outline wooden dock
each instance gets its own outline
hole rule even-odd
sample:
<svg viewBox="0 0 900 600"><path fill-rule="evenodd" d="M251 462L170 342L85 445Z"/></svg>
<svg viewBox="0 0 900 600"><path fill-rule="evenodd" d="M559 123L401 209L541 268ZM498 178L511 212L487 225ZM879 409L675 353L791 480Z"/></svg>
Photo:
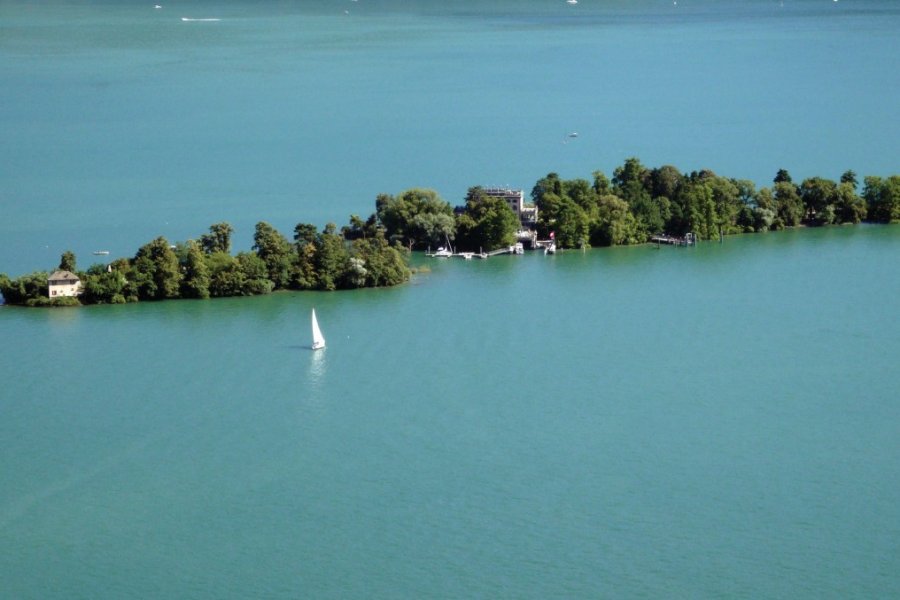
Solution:
<svg viewBox="0 0 900 600"><path fill-rule="evenodd" d="M692 233L687 233L684 237L670 236L661 234L653 236L650 241L659 245L663 244L679 246L692 246L696 244L696 235Z"/></svg>

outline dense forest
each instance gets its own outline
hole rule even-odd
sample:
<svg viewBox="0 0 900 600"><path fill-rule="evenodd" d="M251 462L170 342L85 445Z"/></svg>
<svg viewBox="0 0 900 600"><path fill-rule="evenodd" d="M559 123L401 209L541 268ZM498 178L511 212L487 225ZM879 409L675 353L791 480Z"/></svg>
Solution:
<svg viewBox="0 0 900 600"><path fill-rule="evenodd" d="M378 194L375 212L366 221L352 214L349 224L340 229L329 223L320 233L314 225L300 223L294 228L293 243L266 222L257 223L252 251L231 255L232 227L227 223L214 224L199 239L173 244L160 237L141 247L133 258L122 258L78 272L72 252L63 253L58 269L76 273L83 283L81 296L48 299L48 272L39 272L13 279L0 273L0 291L7 303L37 306L133 302L177 298L201 298L265 294L279 289L330 290L397 285L409 280L408 252L453 243L457 250L488 251L514 243L522 224L507 203L476 186L469 189L462 205L455 208L431 189L409 189L397 195ZM869 221L880 223L900 223L900 176L863 178L861 194L856 173L848 170L836 181L814 176L796 184L786 170L778 170L771 187L757 189L752 181L724 177L707 170L684 174L671 165L650 169L631 157L615 170L611 179L598 170L591 179L564 180L553 172L535 182L530 198L539 211L534 229L545 240L552 232L560 248L640 244L657 234L682 236L690 231L703 240L730 234Z"/></svg>
<svg viewBox="0 0 900 600"><path fill-rule="evenodd" d="M48 298L48 272L39 272L13 279L0 273L0 289L7 303L34 306L120 303L181 298L202 298L267 294L278 289L313 290L329 290L398 285L408 280L410 275L405 248L388 242L380 228L367 226L355 219L338 234L335 224L328 224L321 233L312 225L302 223L295 226L293 243L266 222L256 224L253 251L231 255L232 226L227 223L214 223L199 239L173 244L160 237L142 246L132 258L119 258L107 264L95 264L86 271L77 271L75 254L67 251L62 256L58 269L75 273L81 279L82 291L78 297Z"/></svg>

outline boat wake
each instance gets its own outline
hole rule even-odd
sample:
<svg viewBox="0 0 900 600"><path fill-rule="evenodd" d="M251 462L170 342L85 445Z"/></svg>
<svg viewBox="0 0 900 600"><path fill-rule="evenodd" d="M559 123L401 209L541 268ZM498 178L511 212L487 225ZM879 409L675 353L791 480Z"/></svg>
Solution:
<svg viewBox="0 0 900 600"><path fill-rule="evenodd" d="M219 18L193 18L183 17L180 19L184 22L218 22L222 20Z"/></svg>

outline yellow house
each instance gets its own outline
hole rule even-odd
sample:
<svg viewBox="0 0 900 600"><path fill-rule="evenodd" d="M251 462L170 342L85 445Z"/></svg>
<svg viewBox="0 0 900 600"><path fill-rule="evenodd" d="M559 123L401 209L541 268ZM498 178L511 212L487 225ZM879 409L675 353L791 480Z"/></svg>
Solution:
<svg viewBox="0 0 900 600"><path fill-rule="evenodd" d="M48 295L50 298L61 297L74 297L81 293L81 283L79 278L72 272L63 270L57 270L48 276Z"/></svg>

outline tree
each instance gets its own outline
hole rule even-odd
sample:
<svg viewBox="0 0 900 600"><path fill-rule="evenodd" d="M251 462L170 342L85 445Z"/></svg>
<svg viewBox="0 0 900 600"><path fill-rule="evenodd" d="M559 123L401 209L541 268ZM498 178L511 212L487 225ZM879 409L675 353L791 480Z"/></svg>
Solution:
<svg viewBox="0 0 900 600"><path fill-rule="evenodd" d="M834 219L834 204L837 192L837 186L833 181L819 177L812 177L804 180L800 187L800 195L805 211L805 220L810 223L823 224L831 224Z"/></svg>
<svg viewBox="0 0 900 600"><path fill-rule="evenodd" d="M204 299L210 297L210 275L205 256L199 244L190 240L187 244L187 255L183 267L183 277L181 285L181 296L188 298L200 298Z"/></svg>
<svg viewBox="0 0 900 600"><path fill-rule="evenodd" d="M789 173L786 169L779 169L774 178L773 181L774 184L783 183L792 183L792 179Z"/></svg>
<svg viewBox="0 0 900 600"><path fill-rule="evenodd" d="M244 285L244 276L241 268L236 258L225 252L215 252L207 257L206 263L209 271L209 292L211 297L225 297L241 295ZM263 269L266 267L263 262Z"/></svg>
<svg viewBox="0 0 900 600"><path fill-rule="evenodd" d="M866 204L863 199L856 194L856 188L854 183L847 181L837 186L834 204L834 209L838 222L845 223L857 223L866 218L867 214Z"/></svg>
<svg viewBox="0 0 900 600"><path fill-rule="evenodd" d="M253 249L266 265L268 276L276 289L287 288L291 280L292 256L291 245L285 237L269 224L265 222L258 222L255 228Z"/></svg>
<svg viewBox="0 0 900 600"><path fill-rule="evenodd" d="M675 198L680 188L684 182L684 176L680 173L676 167L669 165L651 170L649 174L650 192L653 197L658 197Z"/></svg>
<svg viewBox="0 0 900 600"><path fill-rule="evenodd" d="M268 276L268 271L266 263L256 254L251 252L241 252L235 258L240 274L241 283L240 290L240 295L263 295L272 292L274 288L274 284Z"/></svg>
<svg viewBox="0 0 900 600"><path fill-rule="evenodd" d="M631 184L636 184L644 187L645 182L649 179L650 171L635 157L627 158L623 165L615 169L613 175L612 182L616 189L621 192ZM619 196L628 201L628 198L620 193Z"/></svg>
<svg viewBox="0 0 900 600"><path fill-rule="evenodd" d="M593 188L598 197L604 195L611 193L611 182L602 171L598 170L592 173L593 179Z"/></svg>
<svg viewBox="0 0 900 600"><path fill-rule="evenodd" d="M638 225L633 215L628 209L628 204L623 200L612 194L604 194L598 200L598 217L591 229L590 240L592 245L607 246L635 243L639 240Z"/></svg>
<svg viewBox="0 0 900 600"><path fill-rule="evenodd" d="M322 290L331 291L345 286L344 278L348 268L349 254L344 244L343 238L336 234L336 225L330 222L316 241L315 268L317 280L317 288Z"/></svg>
<svg viewBox="0 0 900 600"><path fill-rule="evenodd" d="M900 176L895 175L885 179L875 176L865 176L863 196L868 206L868 217L871 221L884 223L895 222L900 222Z"/></svg>
<svg viewBox="0 0 900 600"><path fill-rule="evenodd" d="M163 237L159 237L139 249L132 263L133 284L138 297L143 300L159 300L178 297L182 275L180 271L177 257L167 240Z"/></svg>
<svg viewBox="0 0 900 600"><path fill-rule="evenodd" d="M557 173L550 172L547 176L537 181L531 192L531 198L539 210L543 210L543 204L545 196L550 195L557 197L563 196L562 183Z"/></svg>
<svg viewBox="0 0 900 600"><path fill-rule="evenodd" d="M589 220L585 212L578 204L568 197L564 197L560 201L554 224L555 239L558 246L562 248L576 248L588 242L590 225Z"/></svg>
<svg viewBox="0 0 900 600"><path fill-rule="evenodd" d="M468 250L491 250L501 247L512 245L516 239L516 233L520 226L519 219L504 199L487 195L481 187L473 187L468 190L465 212L456 218L456 227L459 243Z"/></svg>
<svg viewBox="0 0 900 600"><path fill-rule="evenodd" d="M119 269L113 269L112 264L108 266L97 264L91 266L82 278L82 293L79 299L86 304L120 304L126 302L125 293L126 279Z"/></svg>
<svg viewBox="0 0 900 600"><path fill-rule="evenodd" d="M421 245L436 246L445 245L447 240L454 239L456 230L455 223L452 214L426 212L416 214L407 226L408 242L416 241Z"/></svg>
<svg viewBox="0 0 900 600"><path fill-rule="evenodd" d="M858 181L856 173L852 170L847 170L842 174L840 179L840 183L846 183L851 184L855 192L858 185Z"/></svg>
<svg viewBox="0 0 900 600"><path fill-rule="evenodd" d="M788 181L784 181L774 184L774 199L777 225L784 226L795 226L800 224L804 214L804 209L803 202L799 194L795 185Z"/></svg>
<svg viewBox="0 0 900 600"><path fill-rule="evenodd" d="M200 241L203 251L207 254L212 254L218 252L231 253L231 236L233 232L232 226L226 222L221 222L211 225L209 228L210 233L202 235Z"/></svg>
<svg viewBox="0 0 900 600"><path fill-rule="evenodd" d="M352 251L349 282L354 287L368 286L373 287L398 285L409 279L410 273L404 257L405 249L400 245L390 246L382 233L377 233L373 236L356 240L352 243ZM365 278L363 282L359 275L361 271L361 267L365 269Z"/></svg>
<svg viewBox="0 0 900 600"><path fill-rule="evenodd" d="M74 273L76 270L76 257L74 253L68 250L66 250L61 256L59 267L60 270L72 272Z"/></svg>
<svg viewBox="0 0 900 600"><path fill-rule="evenodd" d="M341 231L343 236L346 240L350 241L361 238L365 238L369 232L366 226L366 222L361 219L358 215L350 214L349 225L342 226Z"/></svg>
<svg viewBox="0 0 900 600"><path fill-rule="evenodd" d="M0 274L0 292L3 296L6 303L11 304L25 305L32 301L48 297L48 273L44 272L35 272L29 275L25 275L11 280L6 274Z"/></svg>
<svg viewBox="0 0 900 600"><path fill-rule="evenodd" d="M386 234L390 239L398 241L407 246L425 247L429 244L443 243L445 237L452 239L455 235L452 207L432 189L413 188L403 192L396 197L380 194L376 200L376 212L378 221L384 227Z"/></svg>

